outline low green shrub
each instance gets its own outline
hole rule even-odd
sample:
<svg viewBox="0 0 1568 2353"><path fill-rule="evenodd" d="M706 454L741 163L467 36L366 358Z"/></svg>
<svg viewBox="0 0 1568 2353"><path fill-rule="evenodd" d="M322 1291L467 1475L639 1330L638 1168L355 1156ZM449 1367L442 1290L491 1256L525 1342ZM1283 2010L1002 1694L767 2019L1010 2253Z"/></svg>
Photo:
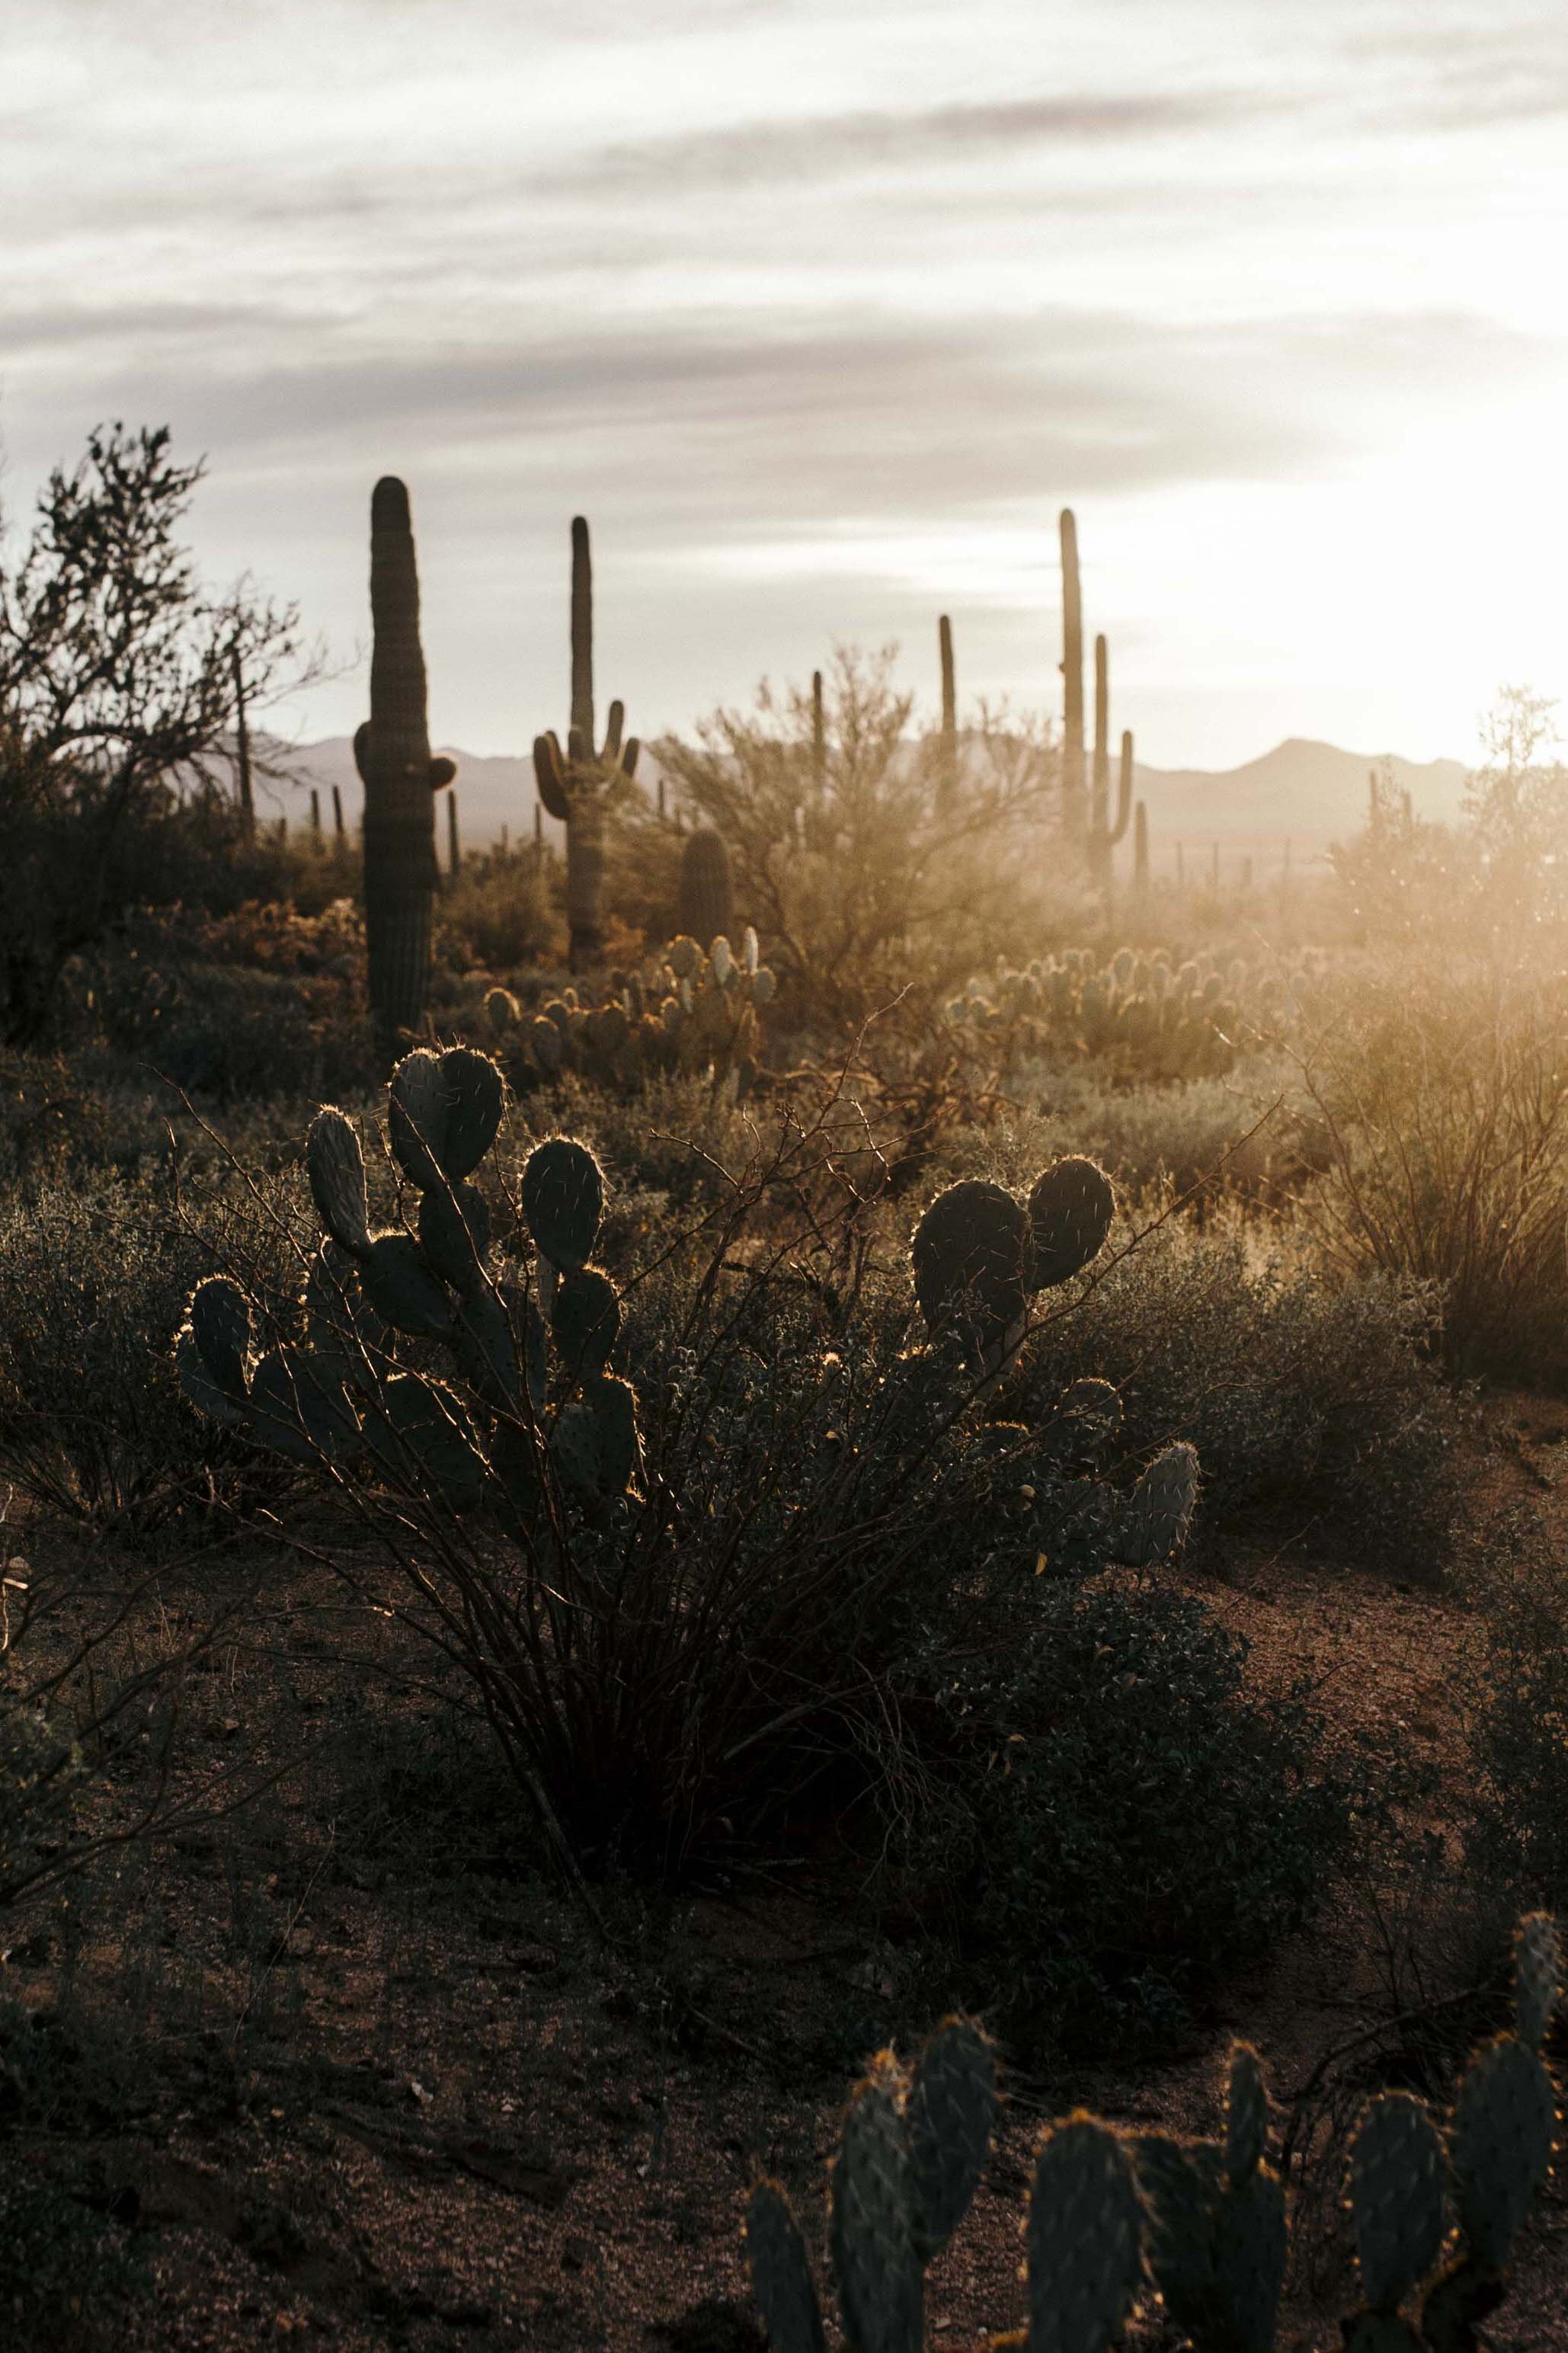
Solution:
<svg viewBox="0 0 1568 2353"><path fill-rule="evenodd" d="M964 1998L993 2009L1012 2041L1030 2048L1152 2045L1189 2028L1192 2001L1226 1969L1261 1952L1310 1915L1351 1834L1356 1802L1351 1776L1323 1757L1323 1727L1300 1692L1265 1697L1247 1689L1245 1645L1188 1594L1149 1588L1058 1586L1040 1577L1002 1658L938 1686L937 1704L951 1746L945 1788L909 1855L915 1880L942 1917Z"/></svg>
<svg viewBox="0 0 1568 2353"><path fill-rule="evenodd" d="M0 1206L0 1476L53 1512L101 1527L145 1532L182 1506L209 1502L246 1457L233 1434L205 1426L185 1402L158 1342L175 1332L192 1285L218 1262L228 1234L240 1226L277 1266L282 1249L242 1190L213 1187L186 1198L187 1216L178 1214L167 1179L97 1175L47 1185L30 1200Z"/></svg>
<svg viewBox="0 0 1568 2353"><path fill-rule="evenodd" d="M1481 1626L1472 1728L1473 1799L1466 1857L1478 1873L1518 1895L1554 1905L1568 1901L1568 1563L1537 1513L1521 1509L1488 1528L1486 1558L1476 1586Z"/></svg>

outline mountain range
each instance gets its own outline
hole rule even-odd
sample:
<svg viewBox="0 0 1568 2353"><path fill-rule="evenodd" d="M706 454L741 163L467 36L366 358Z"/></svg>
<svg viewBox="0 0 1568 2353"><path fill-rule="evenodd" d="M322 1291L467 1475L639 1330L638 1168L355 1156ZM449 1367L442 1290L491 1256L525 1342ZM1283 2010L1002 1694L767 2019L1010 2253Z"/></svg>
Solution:
<svg viewBox="0 0 1568 2353"><path fill-rule="evenodd" d="M1157 871L1173 865L1178 841L1193 871L1218 848L1226 860L1251 855L1262 872L1283 858L1288 840L1293 862L1307 863L1361 828L1367 809L1369 770L1386 772L1397 792L1408 791L1415 816L1447 822L1458 816L1467 769L1456 760L1414 763L1394 755L1354 753L1323 742L1290 737L1257 759L1228 770L1165 770L1139 764L1134 769L1135 793L1147 804L1152 861ZM472 849L498 841L504 826L514 843L532 832L536 797L531 757L473 754L444 746L459 764L456 788L462 843ZM286 813L299 818L310 786L321 789L324 819L330 812L331 786L340 788L346 822L356 822L363 797L348 736L274 750L273 758L299 781L274 788ZM647 784L658 781L658 761L646 750L637 775ZM545 831L553 839L561 829L545 818Z"/></svg>

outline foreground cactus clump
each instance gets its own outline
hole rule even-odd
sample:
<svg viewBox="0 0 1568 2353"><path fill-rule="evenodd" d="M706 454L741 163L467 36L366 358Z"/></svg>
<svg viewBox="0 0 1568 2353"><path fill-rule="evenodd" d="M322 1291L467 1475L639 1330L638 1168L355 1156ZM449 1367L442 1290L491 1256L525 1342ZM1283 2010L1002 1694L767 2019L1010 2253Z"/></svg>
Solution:
<svg viewBox="0 0 1568 2353"><path fill-rule="evenodd" d="M585 1499L606 1499L628 1487L639 1456L635 1393L607 1368L622 1320L619 1295L610 1277L589 1263L604 1208L603 1173L586 1147L563 1136L538 1145L521 1172L522 1209L534 1256L531 1284L521 1258L491 1251L492 1208L471 1179L496 1139L505 1099L501 1072L488 1057L462 1048L408 1054L389 1082L387 1139L401 1173L418 1196L416 1230L371 1231L364 1158L353 1123L333 1106L318 1112L306 1142L306 1171L325 1236L304 1286L304 1342L258 1348L250 1301L226 1276L197 1286L175 1352L185 1392L199 1408L295 1460L341 1464L358 1460L416 1481L456 1511L489 1503L515 1516L536 1507L545 1446L563 1482ZM447 1379L409 1367L399 1346L404 1342L440 1344L450 1360Z"/></svg>
<svg viewBox="0 0 1568 2353"><path fill-rule="evenodd" d="M1273 2353L1290 2243L1287 2187L1268 2161L1271 2109L1258 2054L1242 2044L1231 2054L1223 2135L1212 2140L1126 2134L1083 2113L1047 2127L1037 2144L1025 2231L1027 2327L988 2340L1037 2353L1110 2353L1137 2306L1156 2302L1197 2353ZM1555 2088L1541 2051L1560 1991L1560 1955L1552 1921L1536 1914L1521 1925L1516 1957L1514 2028L1474 2053L1446 2121L1406 2094L1386 2093L1370 2101L1350 2150L1348 2193L1363 2301L1341 2325L1349 2353L1475 2353L1475 2326L1505 2303L1513 2244L1551 2167L1558 2125ZM987 2158L997 2110L994 2059L984 2034L970 2021L948 2020L910 2073L883 2052L850 2100L832 2174L829 2248L846 2337L859 2353L920 2353L925 2343L925 2272L967 2212ZM752 2192L745 2226L752 2283L775 2353L823 2353L826 2327L805 2237L781 2185L768 2179Z"/></svg>

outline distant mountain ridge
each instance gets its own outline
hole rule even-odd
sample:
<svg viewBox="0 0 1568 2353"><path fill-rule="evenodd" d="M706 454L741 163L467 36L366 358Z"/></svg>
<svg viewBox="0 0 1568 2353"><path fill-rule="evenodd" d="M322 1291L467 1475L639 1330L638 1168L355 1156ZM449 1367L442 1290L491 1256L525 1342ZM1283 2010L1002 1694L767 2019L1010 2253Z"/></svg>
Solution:
<svg viewBox="0 0 1568 2353"><path fill-rule="evenodd" d="M1316 854L1359 831L1367 818L1369 772L1387 772L1396 791L1410 793L1413 814L1427 820L1451 822L1459 813L1468 768L1458 761L1445 759L1418 764L1392 754L1357 754L1324 742L1289 737L1257 759L1227 771L1163 770L1134 763L1134 789L1147 802L1151 832L1158 843L1181 840L1192 855L1218 840L1226 850L1278 852L1287 839L1304 854Z"/></svg>
<svg viewBox="0 0 1568 2353"><path fill-rule="evenodd" d="M1366 814L1369 770L1388 768L1396 790L1408 790L1417 817L1449 822L1458 814L1467 769L1457 760L1415 763L1393 754L1354 753L1326 743L1295 737L1236 768L1217 771L1161 769L1140 763L1134 766L1135 791L1147 804L1155 866L1170 864L1177 840L1190 858L1202 859L1217 841L1226 852L1277 860L1289 839L1294 858L1310 859L1360 829ZM503 825L514 842L532 833L536 796L531 756L474 754L443 745L458 765L457 786L460 835L466 848L479 849L499 839ZM323 822L330 822L331 786L341 790L346 822L357 823L363 796L350 738L340 736L290 748L276 747L278 756L300 781L289 800L290 815L300 813L310 785L322 789ZM637 775L647 782L657 780L658 761L646 748ZM554 839L561 829L546 817L546 831Z"/></svg>

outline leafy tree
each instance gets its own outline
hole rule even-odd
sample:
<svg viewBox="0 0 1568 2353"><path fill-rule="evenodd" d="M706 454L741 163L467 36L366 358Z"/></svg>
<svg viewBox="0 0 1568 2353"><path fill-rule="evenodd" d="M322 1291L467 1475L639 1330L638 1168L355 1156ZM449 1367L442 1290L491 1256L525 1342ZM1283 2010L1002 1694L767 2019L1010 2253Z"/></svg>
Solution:
<svg viewBox="0 0 1568 2353"><path fill-rule="evenodd" d="M940 736L910 733L913 699L893 686L890 649L875 657L839 649L825 685L820 737L811 692L760 687L752 713L721 708L699 724L694 742L666 739L654 747L681 806L721 832L731 855L739 917L756 923L802 1013L831 1021L860 1019L912 983L936 995L1006 948L1032 952L1040 938L1044 873L1047 871L1056 758L1041 730L987 712L960 735L956 778Z"/></svg>
<svg viewBox="0 0 1568 2353"><path fill-rule="evenodd" d="M129 432L120 423L94 430L74 471L53 470L39 496L31 538L13 561L0 541L0 1037L12 1045L32 1044L45 1029L68 960L101 938L127 908L179 895L169 853L177 846L180 815L194 798L216 798L238 691L253 705L278 691L300 655L298 613L237 588L221 596L204 587L178 531L205 466L174 462L166 427Z"/></svg>

